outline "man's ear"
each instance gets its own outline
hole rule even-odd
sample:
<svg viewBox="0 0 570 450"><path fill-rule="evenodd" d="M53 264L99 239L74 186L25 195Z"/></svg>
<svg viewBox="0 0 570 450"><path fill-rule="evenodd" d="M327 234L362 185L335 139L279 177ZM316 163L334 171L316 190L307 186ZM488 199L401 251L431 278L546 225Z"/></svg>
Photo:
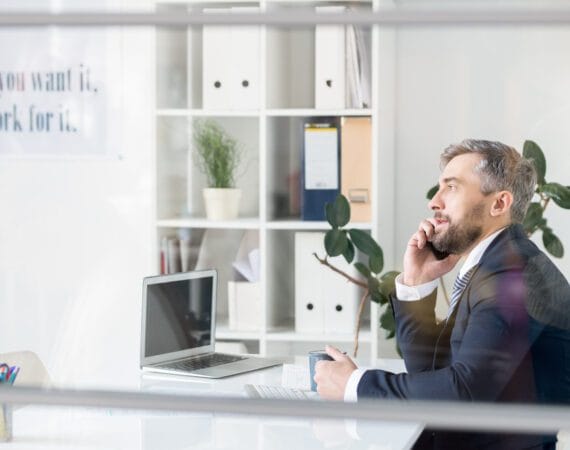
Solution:
<svg viewBox="0 0 570 450"><path fill-rule="evenodd" d="M507 191L501 191L494 194L494 200L491 206L491 216L499 216L509 213L513 202L513 196L511 192Z"/></svg>

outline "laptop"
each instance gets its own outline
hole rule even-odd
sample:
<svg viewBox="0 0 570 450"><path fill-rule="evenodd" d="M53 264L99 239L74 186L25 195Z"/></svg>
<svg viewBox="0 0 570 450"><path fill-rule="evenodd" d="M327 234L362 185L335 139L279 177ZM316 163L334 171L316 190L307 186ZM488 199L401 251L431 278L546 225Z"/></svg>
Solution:
<svg viewBox="0 0 570 450"><path fill-rule="evenodd" d="M143 279L143 297L140 364L143 371L166 373L212 378L219 378L238 374L281 364L278 360L220 353L215 352L217 270L204 270L148 277Z"/></svg>

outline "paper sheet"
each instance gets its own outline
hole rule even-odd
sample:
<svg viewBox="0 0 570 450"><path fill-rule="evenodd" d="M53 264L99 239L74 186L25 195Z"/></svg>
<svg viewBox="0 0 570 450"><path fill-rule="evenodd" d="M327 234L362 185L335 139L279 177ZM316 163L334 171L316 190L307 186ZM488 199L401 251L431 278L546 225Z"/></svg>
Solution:
<svg viewBox="0 0 570 450"><path fill-rule="evenodd" d="M309 369L307 366L296 365L292 364L284 364L282 374L282 386L291 388L295 388L305 390L310 390Z"/></svg>

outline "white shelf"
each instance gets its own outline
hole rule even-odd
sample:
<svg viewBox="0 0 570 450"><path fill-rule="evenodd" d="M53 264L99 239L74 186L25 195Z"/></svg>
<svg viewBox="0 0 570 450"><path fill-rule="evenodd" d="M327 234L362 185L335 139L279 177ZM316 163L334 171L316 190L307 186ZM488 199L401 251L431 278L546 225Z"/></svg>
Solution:
<svg viewBox="0 0 570 450"><path fill-rule="evenodd" d="M352 116L371 116L371 109L355 109L333 110L307 109L292 109L269 109L265 111L266 116L285 117L294 117L317 116L322 116L324 117L329 116L333 117Z"/></svg>
<svg viewBox="0 0 570 450"><path fill-rule="evenodd" d="M243 218L226 221L214 221L203 218L173 218L171 219L162 219L157 221L157 227L162 228L200 228L223 229L258 229L260 226L260 221L256 218Z"/></svg>
<svg viewBox="0 0 570 450"><path fill-rule="evenodd" d="M261 29L259 61L259 107L255 109L229 109L237 103L228 103L228 109L204 109L204 96L202 92L203 36L201 27L157 30L157 89L155 119L157 125L155 230L157 250L163 237L176 233L189 235L193 248L200 248L204 239L215 239L220 246L210 262L220 268L218 306L220 311L215 338L224 340L257 341L262 354L287 348L287 342L295 343L288 352L309 346L320 347L329 341L353 348L354 333L296 333L293 322L286 319L294 313L295 260L294 237L296 231L328 231L332 227L325 221L302 221L299 216L299 191L293 184L298 178L302 163L301 124L308 118L370 117L372 126L372 161L371 168L373 200L371 221L350 223L345 228L362 229L378 239L380 198L383 203L391 189L380 189L380 166L384 181L391 165L381 166L378 155L380 147L391 148L389 143L380 140L379 123L390 115L379 115L378 76L379 67L378 27L374 26L366 39L370 39L372 108L314 109L315 88L314 83L314 29L278 28L267 26ZM236 180L243 193L239 219L227 221L213 221L206 219L201 194L206 179L189 157L193 142L189 126L194 118L213 118L243 146L245 152L242 177ZM248 229L259 237L260 281L264 329L254 332L229 331L227 285L234 274L233 262L238 245ZM261 0L257 1L225 0L158 0L157 5L173 5L172 10L187 11L186 5L190 8L236 5L258 5L265 10L334 3L352 5L356 3L346 0ZM378 324L379 308L371 303L363 320L359 341L365 345L371 362L378 358ZM358 8L372 11L378 7L378 1L356 2ZM271 324L284 324L277 329L267 329Z"/></svg>
<svg viewBox="0 0 570 450"><path fill-rule="evenodd" d="M156 115L160 117L250 117L254 118L259 117L261 111L255 110L214 110L173 108L171 109L156 109Z"/></svg>
<svg viewBox="0 0 570 450"><path fill-rule="evenodd" d="M372 114L371 109L354 109L332 110L325 110L306 108L290 108L278 109L256 110L225 110L195 109L172 108L168 109L156 109L155 115L162 117L258 117L261 115L265 115L269 117L304 117L309 116L326 117L361 116L366 117Z"/></svg>
<svg viewBox="0 0 570 450"><path fill-rule="evenodd" d="M281 342L315 342L326 343L339 342L354 343L354 337L353 333L344 333L340 334L336 333L321 333L317 334L305 333L298 333L291 327L282 327L267 332L264 338L268 341ZM371 343L371 334L369 329L361 329L359 336L359 343Z"/></svg>
<svg viewBox="0 0 570 450"><path fill-rule="evenodd" d="M329 223L325 221L313 221L291 220L281 220L279 221L271 221L266 224L266 228L272 230L328 230L332 228ZM345 228L353 228L365 230L371 230L373 226L369 223L349 223Z"/></svg>
<svg viewBox="0 0 570 450"><path fill-rule="evenodd" d="M262 336L261 332L257 331L236 331L230 330L227 320L219 320L216 325L216 339L229 340L259 340Z"/></svg>
<svg viewBox="0 0 570 450"><path fill-rule="evenodd" d="M325 231L331 228L330 224L325 221L280 220L264 222L256 218L243 218L227 221L212 221L205 218L173 218L169 219L162 219L157 221L157 227L162 228L195 228L230 229L256 229L265 228L269 230L319 230ZM350 223L344 228L352 228L364 230L372 230L372 223L357 222Z"/></svg>

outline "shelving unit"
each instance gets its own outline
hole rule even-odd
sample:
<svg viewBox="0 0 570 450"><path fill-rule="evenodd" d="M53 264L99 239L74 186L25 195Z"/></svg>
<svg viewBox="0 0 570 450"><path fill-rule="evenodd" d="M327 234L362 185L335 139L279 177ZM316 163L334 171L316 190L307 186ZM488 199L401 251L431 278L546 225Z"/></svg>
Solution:
<svg viewBox="0 0 570 450"><path fill-rule="evenodd" d="M158 251L162 237L185 233L199 246L206 233L216 233L232 242L217 263L220 270L217 339L246 342L248 349L265 355L302 352L322 347L326 343L336 344L351 351L354 334L318 335L294 332L294 232L299 231L326 231L330 226L325 222L302 221L298 215L287 214L287 205L293 198L286 177L301 165L300 130L306 118L355 116L372 118L372 220L368 223L351 223L351 227L367 230L377 239L379 228L379 166L378 61L378 29L367 30L366 38L370 40L372 107L364 109L321 110L314 107L314 46L315 28L260 27L260 108L253 110L212 110L203 108L201 87L202 69L202 26L187 30L175 29L157 29L156 156L156 221L157 269L159 265ZM195 167L190 156L192 143L192 122L202 117L215 120L243 145L245 153L237 182L243 193L239 218L231 221L211 221L206 219L201 194L206 179ZM226 283L232 277L231 256L244 232L256 232L259 238L261 286L263 305L261 330L254 332L229 330ZM181 1L156 2L157 9L168 8L181 11L234 6L255 6L265 11L292 7L343 4L372 11L377 6L376 2L276 1L243 2ZM367 305L360 336L360 358L374 360L378 357L378 327L379 309L376 304Z"/></svg>

